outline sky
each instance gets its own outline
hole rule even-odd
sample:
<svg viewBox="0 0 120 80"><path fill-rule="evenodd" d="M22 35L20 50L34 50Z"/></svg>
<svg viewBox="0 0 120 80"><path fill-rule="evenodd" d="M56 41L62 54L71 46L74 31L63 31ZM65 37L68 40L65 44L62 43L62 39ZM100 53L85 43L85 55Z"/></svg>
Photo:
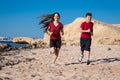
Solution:
<svg viewBox="0 0 120 80"><path fill-rule="evenodd" d="M0 0L0 36L7 37L12 37L10 38L19 37L24 37L39 38L43 38L43 31L38 24L40 20L38 17L41 15L46 14L51 14L55 12L59 12L61 16L60 21L61 22L65 25L70 23L74 21L76 18L81 17L85 17L85 15L87 12L91 12L93 15L93 19L97 20L110 24L120 24L120 4L119 6L120 0Z"/></svg>

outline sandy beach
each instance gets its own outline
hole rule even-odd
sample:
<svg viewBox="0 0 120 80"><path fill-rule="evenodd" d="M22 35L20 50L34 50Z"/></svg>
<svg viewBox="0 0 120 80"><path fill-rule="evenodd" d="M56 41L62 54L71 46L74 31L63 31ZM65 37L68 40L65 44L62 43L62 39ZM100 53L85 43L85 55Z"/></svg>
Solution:
<svg viewBox="0 0 120 80"><path fill-rule="evenodd" d="M33 0L0 0L0 80L120 80L120 0L74 0ZM81 51L87 50L84 55L81 55ZM88 54L90 50L90 55ZM59 49L57 49L60 48L60 52ZM51 52L50 50L51 47Z"/></svg>
<svg viewBox="0 0 120 80"><path fill-rule="evenodd" d="M82 21L84 21L84 18L77 18L71 23L65 26L64 30L65 32L64 36L62 36L62 41L63 45L60 51L59 57L57 61L57 66L51 66L54 56L55 58L54 54L49 54L49 50L48 46L49 40L49 36L45 34L43 39L35 39L23 37L14 38L12 42L23 43L28 43L30 46L30 48L13 50L0 52L0 80L120 80L120 34L120 29L119 25L114 25L108 24L95 20L93 20L94 24L95 24L94 29L94 34L92 42L91 51L91 63L88 65L86 65L86 58L85 56L82 63L77 62L80 55L79 37L80 35L79 26Z"/></svg>
<svg viewBox="0 0 120 80"><path fill-rule="evenodd" d="M92 45L91 57L91 61L90 65L86 65L86 58L84 58L83 63L79 63L78 60L80 54L80 50L79 46L62 46L57 62L57 66L51 66L51 63L53 59L54 55L52 54L48 54L49 50L49 48L45 48L29 49L14 50L7 52L1 52L0 54L2 54L1 57L1 64L6 62L6 66L3 66L1 70L0 71L0 80L120 80L120 57L120 45Z"/></svg>

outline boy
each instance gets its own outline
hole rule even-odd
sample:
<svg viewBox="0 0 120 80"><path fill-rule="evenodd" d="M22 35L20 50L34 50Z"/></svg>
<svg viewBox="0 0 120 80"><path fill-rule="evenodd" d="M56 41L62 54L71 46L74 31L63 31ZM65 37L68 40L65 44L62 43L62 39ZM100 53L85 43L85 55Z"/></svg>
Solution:
<svg viewBox="0 0 120 80"><path fill-rule="evenodd" d="M80 40L81 54L80 58L79 59L79 63L80 61L81 63L84 56L84 51L87 51L87 65L91 64L90 63L90 53L91 41L92 41L91 37L93 34L93 23L91 22L92 16L92 14L90 13L86 13L86 19L80 26L80 31L81 33Z"/></svg>

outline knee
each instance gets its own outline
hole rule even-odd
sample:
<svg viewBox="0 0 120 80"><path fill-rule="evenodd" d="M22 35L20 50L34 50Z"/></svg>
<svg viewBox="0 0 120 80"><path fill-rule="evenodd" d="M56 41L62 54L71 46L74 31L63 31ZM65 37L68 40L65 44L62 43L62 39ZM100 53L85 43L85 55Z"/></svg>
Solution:
<svg viewBox="0 0 120 80"><path fill-rule="evenodd" d="M55 53L56 57L58 57L58 53Z"/></svg>
<svg viewBox="0 0 120 80"><path fill-rule="evenodd" d="M52 52L54 55L55 51L56 50L51 50L51 54Z"/></svg>

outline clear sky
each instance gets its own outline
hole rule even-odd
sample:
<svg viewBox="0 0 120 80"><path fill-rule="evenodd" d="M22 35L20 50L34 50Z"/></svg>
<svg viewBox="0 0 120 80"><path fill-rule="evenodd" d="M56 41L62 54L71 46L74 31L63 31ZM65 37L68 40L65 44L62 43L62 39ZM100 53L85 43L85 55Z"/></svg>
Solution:
<svg viewBox="0 0 120 80"><path fill-rule="evenodd" d="M71 23L74 20L79 17L85 17L83 16L87 13L85 12L89 12L93 13L93 19L101 21L106 23L113 24L120 24L120 0L0 0L0 36L15 37L19 37L21 36L26 37L39 38L43 37L43 32L38 24L39 20L37 17L43 14L47 14L51 13L58 12L61 14L61 18L60 20L64 25L67 24Z"/></svg>

